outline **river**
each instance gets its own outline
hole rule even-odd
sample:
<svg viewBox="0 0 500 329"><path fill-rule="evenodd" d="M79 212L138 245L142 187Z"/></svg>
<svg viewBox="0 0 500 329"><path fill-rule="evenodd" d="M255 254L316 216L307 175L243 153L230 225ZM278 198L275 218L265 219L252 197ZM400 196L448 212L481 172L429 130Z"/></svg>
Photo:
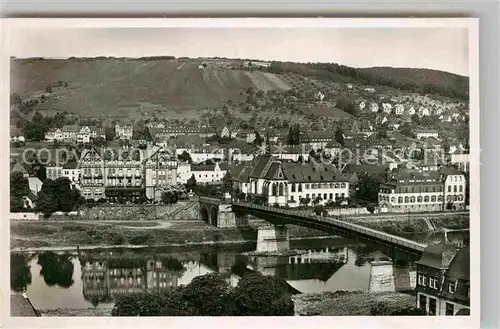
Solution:
<svg viewBox="0 0 500 329"><path fill-rule="evenodd" d="M310 293L328 291L411 291L415 285L415 268L413 264L394 265L386 262L376 265L373 260L389 260L386 256L375 250L363 246L343 243L339 245L339 239L323 239L321 240L301 240L291 241L291 248L308 251L305 255L286 257L272 257L248 256L243 253L255 250L255 245L233 246L202 248L169 249L161 248L106 250L81 251L77 253L60 252L16 253L11 255L11 289L18 292L24 289L36 309L79 309L93 307L112 307L116 295L124 293L138 293L146 291L159 291L170 287L188 284L194 277L208 273L217 272L223 274L231 285L235 286L242 275L248 271L257 271L265 275L279 276L285 280L293 290L304 293Z"/></svg>

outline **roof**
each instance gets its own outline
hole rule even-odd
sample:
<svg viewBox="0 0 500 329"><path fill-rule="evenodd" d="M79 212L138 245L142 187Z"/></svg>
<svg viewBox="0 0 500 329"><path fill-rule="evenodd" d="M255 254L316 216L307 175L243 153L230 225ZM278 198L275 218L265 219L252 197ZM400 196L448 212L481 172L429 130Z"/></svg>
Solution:
<svg viewBox="0 0 500 329"><path fill-rule="evenodd" d="M439 169L439 172L445 177L449 175L463 175L463 173L454 167L450 166L444 166Z"/></svg>
<svg viewBox="0 0 500 329"><path fill-rule="evenodd" d="M272 162L276 161L276 159L272 156L268 154L263 154L256 157L251 161L251 165L252 169L249 174L249 177L258 178L264 178Z"/></svg>
<svg viewBox="0 0 500 329"><path fill-rule="evenodd" d="M438 269L448 269L450 263L456 254L458 249L453 245L442 243L427 246L424 250L421 258L416 262L418 265L422 265L433 268Z"/></svg>
<svg viewBox="0 0 500 329"><path fill-rule="evenodd" d="M72 162L67 162L67 163L63 165L63 169L77 169L78 167L78 162L74 161L70 161Z"/></svg>
<svg viewBox="0 0 500 329"><path fill-rule="evenodd" d="M63 126L61 130L64 132L78 132L80 129L81 128L77 125L67 125Z"/></svg>
<svg viewBox="0 0 500 329"><path fill-rule="evenodd" d="M455 279L470 280L470 250L468 246L463 248L459 249L452 261L450 262L449 267L447 274L448 278Z"/></svg>
<svg viewBox="0 0 500 329"><path fill-rule="evenodd" d="M391 174L386 181L386 183L391 184L409 184L407 183L416 184L429 183L433 182L441 181L439 172L435 171L421 172L417 170L406 169L402 168L402 169L392 173Z"/></svg>
<svg viewBox="0 0 500 329"><path fill-rule="evenodd" d="M284 163L281 165L283 169L284 174L289 182L348 182L347 178L332 164L318 164L312 161L307 163Z"/></svg>
<svg viewBox="0 0 500 329"><path fill-rule="evenodd" d="M29 173L27 169L18 161L13 165L12 169L11 167L11 172L20 172L24 174L28 174Z"/></svg>

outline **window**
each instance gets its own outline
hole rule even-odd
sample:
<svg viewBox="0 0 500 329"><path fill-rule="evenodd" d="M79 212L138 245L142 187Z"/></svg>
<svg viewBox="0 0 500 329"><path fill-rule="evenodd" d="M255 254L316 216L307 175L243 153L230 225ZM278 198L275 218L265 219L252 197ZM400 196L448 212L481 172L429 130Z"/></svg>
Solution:
<svg viewBox="0 0 500 329"><path fill-rule="evenodd" d="M422 274L418 274L418 285L425 286L425 276Z"/></svg>
<svg viewBox="0 0 500 329"><path fill-rule="evenodd" d="M291 201L294 201L294 197L293 194L290 198Z"/></svg>
<svg viewBox="0 0 500 329"><path fill-rule="evenodd" d="M458 197L458 201L463 201L463 195L459 195Z"/></svg>
<svg viewBox="0 0 500 329"><path fill-rule="evenodd" d="M315 199L316 194L314 192L312 195L312 199Z"/></svg>
<svg viewBox="0 0 500 329"><path fill-rule="evenodd" d="M451 195L448 195L447 197L447 201L451 201Z"/></svg>
<svg viewBox="0 0 500 329"><path fill-rule="evenodd" d="M341 193L341 197L344 198L345 197L345 193Z"/></svg>
<svg viewBox="0 0 500 329"><path fill-rule="evenodd" d="M309 189L310 188L309 184L305 184L305 189Z"/></svg>
<svg viewBox="0 0 500 329"><path fill-rule="evenodd" d="M403 203L403 197L398 197L398 203Z"/></svg>
<svg viewBox="0 0 500 329"><path fill-rule="evenodd" d="M422 310L426 311L427 305L427 297L423 295L419 295L419 308Z"/></svg>
<svg viewBox="0 0 500 329"><path fill-rule="evenodd" d="M457 191L457 186L455 186L457 185L453 186L453 192L456 193Z"/></svg>
<svg viewBox="0 0 500 329"><path fill-rule="evenodd" d="M302 186L300 182L298 185L298 192L302 192Z"/></svg>
<svg viewBox="0 0 500 329"><path fill-rule="evenodd" d="M391 203L395 203L396 198L394 197L391 198Z"/></svg>
<svg viewBox="0 0 500 329"><path fill-rule="evenodd" d="M454 305L450 303L446 303L445 314L447 316L453 316L454 314Z"/></svg>
<svg viewBox="0 0 500 329"><path fill-rule="evenodd" d="M461 184L459 187L459 192L463 192L463 187Z"/></svg>
<svg viewBox="0 0 500 329"><path fill-rule="evenodd" d="M422 197L420 196L417 197L417 202L422 202Z"/></svg>
<svg viewBox="0 0 500 329"><path fill-rule="evenodd" d="M437 279L432 277L429 277L429 287L435 289L437 289Z"/></svg>
<svg viewBox="0 0 500 329"><path fill-rule="evenodd" d="M429 202L429 196L425 196L424 198L424 202L427 202L425 203Z"/></svg>
<svg viewBox="0 0 500 329"><path fill-rule="evenodd" d="M429 298L429 309L428 314L431 315L436 315L436 299L434 298Z"/></svg>
<svg viewBox="0 0 500 329"><path fill-rule="evenodd" d="M435 202L436 200L436 196L434 195L432 196L431 197L431 202Z"/></svg>
<svg viewBox="0 0 500 329"><path fill-rule="evenodd" d="M409 203L409 197L404 197L404 203Z"/></svg>
<svg viewBox="0 0 500 329"><path fill-rule="evenodd" d="M451 192L451 186L448 186L448 192Z"/></svg>
<svg viewBox="0 0 500 329"><path fill-rule="evenodd" d="M296 187L294 182L291 186L291 192L295 192L296 191Z"/></svg>
<svg viewBox="0 0 500 329"><path fill-rule="evenodd" d="M346 183L341 183L341 188L345 188L346 187Z"/></svg>
<svg viewBox="0 0 500 329"><path fill-rule="evenodd" d="M438 201L441 202L443 201L443 196L441 195L438 196Z"/></svg>
<svg viewBox="0 0 500 329"><path fill-rule="evenodd" d="M410 198L410 202L413 203L415 202L415 197L413 196L411 197Z"/></svg>
<svg viewBox="0 0 500 329"><path fill-rule="evenodd" d="M453 293L451 294L455 293L455 283L453 282L449 282L448 289L449 293Z"/></svg>

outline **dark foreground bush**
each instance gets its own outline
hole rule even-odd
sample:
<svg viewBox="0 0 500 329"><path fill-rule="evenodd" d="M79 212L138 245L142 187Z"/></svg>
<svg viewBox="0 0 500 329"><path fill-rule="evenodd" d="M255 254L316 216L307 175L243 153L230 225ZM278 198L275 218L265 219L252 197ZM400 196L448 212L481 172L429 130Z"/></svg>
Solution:
<svg viewBox="0 0 500 329"><path fill-rule="evenodd" d="M222 316L259 315L263 316L294 315L294 305L285 282L276 278L263 276L259 274L248 274L241 278L236 288L232 288L226 281L224 277L217 273L212 273L194 278L192 282L186 286L182 286L158 293L149 293L119 296L112 311L112 316Z"/></svg>

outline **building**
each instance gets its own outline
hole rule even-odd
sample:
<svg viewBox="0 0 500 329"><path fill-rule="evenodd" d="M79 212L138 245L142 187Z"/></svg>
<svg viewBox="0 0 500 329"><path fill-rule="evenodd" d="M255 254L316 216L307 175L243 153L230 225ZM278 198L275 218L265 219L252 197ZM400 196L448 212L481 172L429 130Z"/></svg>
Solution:
<svg viewBox="0 0 500 329"><path fill-rule="evenodd" d="M10 131L10 142L14 143L15 142L20 142L24 143L25 141L25 137L21 129L15 128L11 128Z"/></svg>
<svg viewBox="0 0 500 329"><path fill-rule="evenodd" d="M158 128L150 129L150 132L153 138L164 138L168 139L173 137L182 136L199 136L203 138L211 137L218 132L214 129L208 128L181 128L176 127L174 128L163 128L165 129Z"/></svg>
<svg viewBox="0 0 500 329"><path fill-rule="evenodd" d="M78 137L78 134L80 130L78 126L76 125L66 125L61 128L62 136L62 140L66 142L76 142Z"/></svg>
<svg viewBox="0 0 500 329"><path fill-rule="evenodd" d="M396 115L400 115L404 114L404 105L402 104L397 104L395 107L395 113Z"/></svg>
<svg viewBox="0 0 500 329"><path fill-rule="evenodd" d="M86 200L92 200L96 201L106 197L105 193L104 174L104 160L95 147L91 149L85 150L80 161L81 179L80 183L82 195Z"/></svg>
<svg viewBox="0 0 500 329"><path fill-rule="evenodd" d="M176 155L168 149L163 147L154 147L147 150L148 154L145 163L145 194L148 199L157 200L161 200L162 193L169 187L178 184L178 163Z"/></svg>
<svg viewBox="0 0 500 329"><path fill-rule="evenodd" d="M69 179L73 188L80 189L80 168L77 161L72 161L63 165L61 172L62 177L65 177Z"/></svg>
<svg viewBox="0 0 500 329"><path fill-rule="evenodd" d="M301 199L312 201L318 198L319 204L324 204L344 199L349 197L349 185L347 180L332 164L324 165L317 164L313 161L306 163L300 163L282 162L267 153L256 157L252 162L239 165L233 165L230 171L233 182L233 186L245 194L262 195L265 197L268 204L272 204L287 205L291 207L299 206Z"/></svg>
<svg viewBox="0 0 500 329"><path fill-rule="evenodd" d="M125 139L129 140L132 139L133 133L133 125L131 125L116 123L115 128L115 137L121 139Z"/></svg>
<svg viewBox="0 0 500 329"><path fill-rule="evenodd" d="M28 181L30 190L33 194L37 195L38 193L41 189L43 184L41 180L38 177L34 176L30 176L29 178L28 176Z"/></svg>
<svg viewBox="0 0 500 329"><path fill-rule="evenodd" d="M49 142L61 141L63 138L63 134L61 129L59 128L53 128L49 130L48 130L45 135L45 140Z"/></svg>
<svg viewBox="0 0 500 329"><path fill-rule="evenodd" d="M417 139L436 138L436 140L439 136L438 131L434 130L418 129L420 130L416 130L415 133Z"/></svg>
<svg viewBox="0 0 500 329"><path fill-rule="evenodd" d="M387 114L391 114L392 110L392 104L388 103L382 103L382 108L383 112Z"/></svg>
<svg viewBox="0 0 500 329"><path fill-rule="evenodd" d="M379 206L382 212L421 212L465 209L465 176L453 167L446 167L442 166L438 171L420 171L412 169L400 169L395 172L388 173L383 183L380 184L379 193Z"/></svg>
<svg viewBox="0 0 500 329"><path fill-rule="evenodd" d="M19 161L17 161L12 165L11 166L11 174L15 172L19 172L23 174L23 177L28 178L30 175L28 171L24 165Z"/></svg>
<svg viewBox="0 0 500 329"><path fill-rule="evenodd" d="M468 172L470 168L470 154L466 153L462 153L461 151L457 150L456 152L451 155L451 164L456 165L457 169L464 172Z"/></svg>
<svg viewBox="0 0 500 329"><path fill-rule="evenodd" d="M222 184L223 178L226 174L229 167L227 163L221 163L217 162L214 164L205 165L207 164L191 165L191 175L195 175L194 176L198 184Z"/></svg>
<svg viewBox="0 0 500 329"><path fill-rule="evenodd" d="M308 144L300 144L302 145L272 146L271 149L271 155L275 157L280 160L287 161L308 161L310 153L314 148Z"/></svg>
<svg viewBox="0 0 500 329"><path fill-rule="evenodd" d="M416 262L417 268L417 282L416 289L417 295L417 307L426 311L428 315L445 315L450 316L463 314L467 316L470 311L470 252L468 246L458 250L454 245L443 243L439 243L426 247L420 260Z"/></svg>
<svg viewBox="0 0 500 329"><path fill-rule="evenodd" d="M370 106L370 112L374 112L375 113L379 111L379 107L377 103L371 103Z"/></svg>
<svg viewBox="0 0 500 329"><path fill-rule="evenodd" d="M190 163L186 161L187 162L178 162L177 169L177 183L180 184L186 184L188 180L192 175L191 169L191 165Z"/></svg>
<svg viewBox="0 0 500 329"><path fill-rule="evenodd" d="M336 142L334 132L330 131L312 131L308 132L300 132L300 144L307 144L315 150L323 149L329 142Z"/></svg>

